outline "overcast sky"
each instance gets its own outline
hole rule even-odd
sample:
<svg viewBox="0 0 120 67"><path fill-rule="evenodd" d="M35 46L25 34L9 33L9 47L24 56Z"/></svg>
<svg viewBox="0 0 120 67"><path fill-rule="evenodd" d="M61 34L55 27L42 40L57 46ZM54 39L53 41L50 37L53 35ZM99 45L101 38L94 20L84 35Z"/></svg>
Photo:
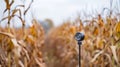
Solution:
<svg viewBox="0 0 120 67"><path fill-rule="evenodd" d="M51 19L55 22L54 23L56 26L62 23L63 23L63 21L68 19L71 18L75 18L78 12L86 11L84 12L88 13L92 11L97 10L98 12L102 12L100 11L105 7L109 8L110 6L109 7L110 3L110 0L34 0L34 3L33 3L31 8L27 15L27 21L29 24L30 26L31 12L34 16L34 17L38 19L39 20L43 20L47 18ZM6 4L2 3L5 1L1 0L0 0L1 4L0 5L0 20L2 17L3 8L6 6L2 6ZM17 4L21 4L20 0L14 0L16 1L15 3ZM30 0L26 0L26 4L29 4Z"/></svg>
<svg viewBox="0 0 120 67"><path fill-rule="evenodd" d="M72 17L73 18L76 16L77 12L81 12L83 10L87 12L94 10L102 10L103 7L109 7L109 0L36 0L33 4L32 9L33 7L33 12L34 12L36 17L38 18L36 19L40 19L42 20L46 18L48 18L53 19L53 20L55 24L56 25L57 25L61 24L63 20L66 20Z"/></svg>

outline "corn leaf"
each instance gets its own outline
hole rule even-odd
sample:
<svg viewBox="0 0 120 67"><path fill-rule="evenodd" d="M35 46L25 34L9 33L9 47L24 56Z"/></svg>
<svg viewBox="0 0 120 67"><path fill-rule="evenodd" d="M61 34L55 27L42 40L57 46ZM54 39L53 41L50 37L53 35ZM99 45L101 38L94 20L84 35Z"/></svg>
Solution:
<svg viewBox="0 0 120 67"><path fill-rule="evenodd" d="M112 50L113 56L118 65L120 66L120 63L119 63L116 51L117 47L115 46L110 46L111 50Z"/></svg>
<svg viewBox="0 0 120 67"><path fill-rule="evenodd" d="M30 8L33 2L33 0L32 0L27 9L25 10L24 15L26 15L26 14Z"/></svg>

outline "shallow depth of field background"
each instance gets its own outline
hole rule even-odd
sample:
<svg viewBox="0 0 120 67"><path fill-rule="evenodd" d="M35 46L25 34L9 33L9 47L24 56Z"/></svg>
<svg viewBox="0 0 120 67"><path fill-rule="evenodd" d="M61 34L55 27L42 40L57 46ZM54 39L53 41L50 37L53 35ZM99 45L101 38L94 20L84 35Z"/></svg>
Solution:
<svg viewBox="0 0 120 67"><path fill-rule="evenodd" d="M76 40L75 41L74 36L77 32L81 32L85 34L85 38L83 42L82 41L81 52L81 67L120 67L120 1L118 0L73 0L75 1L69 0L17 0L0 0L0 67L78 67L78 46Z"/></svg>

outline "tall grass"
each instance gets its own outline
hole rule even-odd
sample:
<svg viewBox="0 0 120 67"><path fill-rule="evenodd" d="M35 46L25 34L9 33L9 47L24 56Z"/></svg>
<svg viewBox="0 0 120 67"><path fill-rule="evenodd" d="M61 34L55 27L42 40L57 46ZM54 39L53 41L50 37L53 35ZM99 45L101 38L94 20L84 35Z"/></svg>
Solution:
<svg viewBox="0 0 120 67"><path fill-rule="evenodd" d="M21 18L23 14L24 16L25 17L26 14L30 8L32 3L33 3L33 0L31 2L27 9L24 10L24 15L23 13L22 15L22 10L17 7L21 7L25 8L25 4L23 5L18 5L14 7L16 8L12 9L11 8L14 2L14 0L12 0L10 3L10 0L4 0L6 4L6 10L5 8L4 13L8 13L8 15L6 17L2 18L0 22L5 21L3 20L8 20L8 21L7 25L8 23L7 29L6 27L4 28L0 27L0 66L5 67L45 67L45 65L44 61L42 57L42 54L41 49L44 43L44 31L41 25L39 24L38 23L34 18L32 22L33 24L34 25L28 28L25 28L25 18ZM12 23L11 19L15 17L16 17L20 19L22 24L22 29L20 28L18 29L14 28L10 28L10 24Z"/></svg>

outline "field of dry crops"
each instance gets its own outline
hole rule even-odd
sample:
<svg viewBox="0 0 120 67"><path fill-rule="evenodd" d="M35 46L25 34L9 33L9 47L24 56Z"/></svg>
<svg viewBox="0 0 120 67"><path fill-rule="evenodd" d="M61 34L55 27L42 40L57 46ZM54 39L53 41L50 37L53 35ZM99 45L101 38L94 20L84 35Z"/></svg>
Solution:
<svg viewBox="0 0 120 67"><path fill-rule="evenodd" d="M70 21L62 25L51 31L45 40L44 52L43 53L45 57L46 64L51 67L76 67L78 64L78 46L74 38L75 33L79 31L80 31L84 32L85 36L85 40L83 42L81 50L81 61L82 67L119 67L120 65L120 21L117 20L120 20L115 17L111 18L111 17L102 18L101 15L97 15L99 16L95 19L89 20L85 20L87 21L86 23L88 24L84 25L84 23L80 20L82 19L77 19L74 23L70 23ZM81 24L80 25L80 26L77 25Z"/></svg>
<svg viewBox="0 0 120 67"><path fill-rule="evenodd" d="M4 18L0 21L1 22L7 19L8 25L5 27L0 27L0 67L78 67L78 46L76 40L74 39L74 35L78 32L82 32L85 34L85 38L83 42L82 41L81 52L81 67L120 67L120 15L119 11L116 15L113 16L111 11L110 15L103 18L101 14L99 14L95 17L91 17L93 18L90 20L84 20L84 21L78 17L76 20L72 21L67 21L63 24L59 26L54 28L54 26L46 35L43 28L37 21L38 20L33 19L32 23L34 24L31 27L25 28L25 22L24 18L21 17L21 13L20 9L17 9L17 7L23 7L24 9L24 5L18 5L11 13L10 9L12 5L14 2L14 0L10 3L9 4L9 0L5 0L6 4L6 8L4 12L4 13L7 12L8 14L8 16ZM14 16L18 17L21 20L22 24L22 28L10 28L11 19L15 17ZM30 7L32 2L31 2L28 8L25 10L23 15L25 16ZM16 12L20 13L18 14L20 15L16 15Z"/></svg>

